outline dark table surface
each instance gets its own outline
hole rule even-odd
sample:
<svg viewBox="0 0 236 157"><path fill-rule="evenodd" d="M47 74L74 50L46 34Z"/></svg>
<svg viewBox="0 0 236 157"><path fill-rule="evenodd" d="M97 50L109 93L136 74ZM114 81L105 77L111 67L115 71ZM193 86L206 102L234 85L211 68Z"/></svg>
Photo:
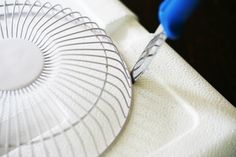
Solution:
<svg viewBox="0 0 236 157"><path fill-rule="evenodd" d="M185 30L181 38L176 41L168 41L169 44L192 66L229 101L236 106L236 56L235 52L236 44L234 41L236 25L236 1L232 0L203 0L198 9L186 25ZM162 1L160 0L122 0L139 18L141 24L145 26L148 31L153 32L158 27L159 23L157 16L158 7Z"/></svg>

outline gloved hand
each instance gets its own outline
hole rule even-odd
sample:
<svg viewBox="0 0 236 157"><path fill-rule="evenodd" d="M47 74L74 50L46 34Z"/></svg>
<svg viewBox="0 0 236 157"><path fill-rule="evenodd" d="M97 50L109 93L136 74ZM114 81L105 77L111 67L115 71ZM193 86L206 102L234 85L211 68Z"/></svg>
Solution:
<svg viewBox="0 0 236 157"><path fill-rule="evenodd" d="M176 39L177 38L181 35L183 27L186 22L197 7L199 2L199 0L165 0L161 5L158 12L160 21L162 25L164 28L165 33L167 34L168 38L172 39Z"/></svg>

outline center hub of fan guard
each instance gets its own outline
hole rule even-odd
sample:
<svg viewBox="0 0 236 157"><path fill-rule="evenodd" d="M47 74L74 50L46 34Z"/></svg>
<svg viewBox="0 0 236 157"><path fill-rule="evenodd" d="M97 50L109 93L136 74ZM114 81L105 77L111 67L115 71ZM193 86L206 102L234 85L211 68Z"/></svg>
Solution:
<svg viewBox="0 0 236 157"><path fill-rule="evenodd" d="M2 39L4 40L0 40L0 49L1 47L0 54L0 90L12 90L22 88L28 85L38 78L42 70L44 62L43 54L42 53L38 47L32 43L28 41L17 39Z"/></svg>

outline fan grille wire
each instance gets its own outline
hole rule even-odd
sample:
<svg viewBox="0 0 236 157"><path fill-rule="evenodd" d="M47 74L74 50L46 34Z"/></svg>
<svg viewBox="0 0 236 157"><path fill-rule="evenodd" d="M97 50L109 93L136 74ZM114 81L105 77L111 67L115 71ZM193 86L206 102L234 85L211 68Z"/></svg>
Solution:
<svg viewBox="0 0 236 157"><path fill-rule="evenodd" d="M44 66L39 76L32 82L22 88L10 90L0 90L0 156L43 156L47 157L52 156L87 156L98 156L106 150L120 132L127 118L130 108L132 90L131 89L131 79L126 66L117 49L103 29L99 28L97 24L78 12L74 12L69 8L64 8L60 5L51 5L49 2L41 4L38 0L31 4L29 1L22 2L8 3L5 1L0 7L0 40L23 40L31 42L40 49L44 57Z"/></svg>

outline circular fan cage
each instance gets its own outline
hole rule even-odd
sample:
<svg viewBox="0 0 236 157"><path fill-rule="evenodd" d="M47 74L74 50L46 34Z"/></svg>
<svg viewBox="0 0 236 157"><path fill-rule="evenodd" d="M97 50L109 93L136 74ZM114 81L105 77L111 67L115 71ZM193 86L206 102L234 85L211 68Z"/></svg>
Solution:
<svg viewBox="0 0 236 157"><path fill-rule="evenodd" d="M123 128L130 110L132 90L131 78L126 66L117 49L103 29L99 28L97 24L93 22L87 17L82 15L78 12L74 12L68 8L64 8L60 5L52 5L49 3L40 3L38 0L33 3L16 1L12 3L4 2L0 5L0 120L0 156L47 157L71 157L78 156L82 157L97 156L101 155L111 144Z"/></svg>

